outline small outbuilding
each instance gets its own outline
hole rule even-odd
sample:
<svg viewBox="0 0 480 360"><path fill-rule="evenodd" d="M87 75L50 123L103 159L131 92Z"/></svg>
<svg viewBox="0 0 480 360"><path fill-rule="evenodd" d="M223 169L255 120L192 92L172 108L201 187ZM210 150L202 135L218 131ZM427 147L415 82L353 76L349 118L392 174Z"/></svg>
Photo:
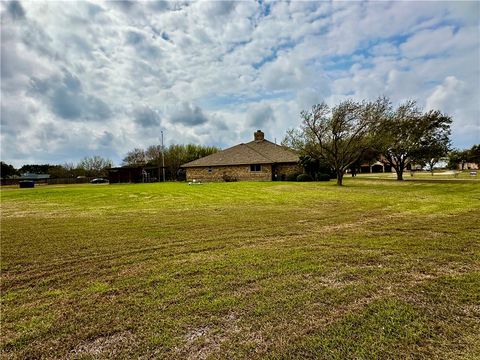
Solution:
<svg viewBox="0 0 480 360"><path fill-rule="evenodd" d="M299 155L293 150L283 146L278 145L269 141L264 138L264 134L261 130L257 130L254 134L254 140L247 143L242 143L237 145L207 156L182 165L181 167L186 170L186 175L187 181L262 181L285 180L288 175L303 173L303 168L299 163Z"/></svg>
<svg viewBox="0 0 480 360"><path fill-rule="evenodd" d="M123 167L114 167L108 169L108 178L110 184L121 183L133 183L154 182L161 181L161 167L130 166L125 166Z"/></svg>

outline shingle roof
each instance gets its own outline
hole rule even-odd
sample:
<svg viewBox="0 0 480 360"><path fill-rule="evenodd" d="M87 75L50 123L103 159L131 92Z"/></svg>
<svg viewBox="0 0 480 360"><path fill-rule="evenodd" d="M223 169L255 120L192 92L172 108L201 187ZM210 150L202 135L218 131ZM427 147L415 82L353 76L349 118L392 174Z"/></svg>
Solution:
<svg viewBox="0 0 480 360"><path fill-rule="evenodd" d="M282 146L273 143L267 140L260 140L247 143L243 143L182 165L182 167L200 167L219 166L234 165L257 164L286 163L297 163L299 160L299 156L292 150Z"/></svg>

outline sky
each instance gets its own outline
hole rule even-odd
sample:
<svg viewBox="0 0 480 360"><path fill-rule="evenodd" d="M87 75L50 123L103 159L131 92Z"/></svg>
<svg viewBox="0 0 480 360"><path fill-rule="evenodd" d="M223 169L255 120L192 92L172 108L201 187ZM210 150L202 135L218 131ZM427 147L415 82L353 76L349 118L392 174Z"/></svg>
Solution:
<svg viewBox="0 0 480 360"><path fill-rule="evenodd" d="M388 96L395 105L412 98L425 110L438 109L452 116L452 146L465 149L480 141L480 3L475 1L335 2L204 1L200 2L66 1L2 1L0 5L1 17L1 160L14 165L76 163L84 157L98 155L108 158L118 165L129 150L159 144L162 130L166 146L175 143L191 143L226 147L253 140L254 131L262 128L268 140L280 142L289 128L297 127L301 124L300 112L322 101L333 105L345 99L372 100L380 96Z"/></svg>

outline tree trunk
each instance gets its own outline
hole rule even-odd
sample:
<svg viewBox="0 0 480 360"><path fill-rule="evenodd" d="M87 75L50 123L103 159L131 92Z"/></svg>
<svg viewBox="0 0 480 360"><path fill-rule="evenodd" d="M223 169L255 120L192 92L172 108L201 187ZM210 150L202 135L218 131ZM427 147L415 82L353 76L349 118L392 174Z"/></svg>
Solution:
<svg viewBox="0 0 480 360"><path fill-rule="evenodd" d="M397 181L402 181L403 179L403 169L395 169L397 176Z"/></svg>
<svg viewBox="0 0 480 360"><path fill-rule="evenodd" d="M396 173L397 177L397 181L403 181L403 174L405 166L405 164L401 161L399 161L395 163L399 165L394 165L392 161L391 164L391 165L394 169Z"/></svg>
<svg viewBox="0 0 480 360"><path fill-rule="evenodd" d="M343 184L343 175L344 175L343 171L337 171L337 186L342 186Z"/></svg>

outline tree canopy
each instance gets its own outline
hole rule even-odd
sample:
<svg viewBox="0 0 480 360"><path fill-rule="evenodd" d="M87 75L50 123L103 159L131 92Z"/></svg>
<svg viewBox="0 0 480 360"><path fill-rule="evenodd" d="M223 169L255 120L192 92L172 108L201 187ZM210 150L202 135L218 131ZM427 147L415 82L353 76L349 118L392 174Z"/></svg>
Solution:
<svg viewBox="0 0 480 360"><path fill-rule="evenodd" d="M168 147L165 147L163 154L167 178L174 180L183 179L183 175L180 170L180 166L183 164L219 151L219 149L215 147L190 144L173 144ZM123 160L124 165L136 166L141 165L162 167L162 145L151 145L146 149L136 148L128 152L126 156Z"/></svg>
<svg viewBox="0 0 480 360"><path fill-rule="evenodd" d="M1 167L0 170L0 174L1 178L9 178L15 175L18 175L18 170L15 169L15 167L2 161L0 163Z"/></svg>
<svg viewBox="0 0 480 360"><path fill-rule="evenodd" d="M474 163L480 166L480 144L475 144L469 149L462 150L456 149L451 150L448 155L448 162L447 167L451 169L456 169L460 166L461 171L466 163Z"/></svg>
<svg viewBox="0 0 480 360"><path fill-rule="evenodd" d="M93 177L105 177L108 175L107 170L108 168L112 167L112 161L104 158L100 156L93 156L91 157L86 157L82 159L79 163L77 167L81 169L85 170L86 176Z"/></svg>
<svg viewBox="0 0 480 360"><path fill-rule="evenodd" d="M343 175L348 168L356 168L362 160L368 159L370 161L375 157L386 164L390 164L397 174L397 180L403 180L403 173L406 167L410 163L428 164L431 169L442 158L448 154L450 143L449 138L452 119L438 110L433 110L423 113L414 100L410 100L394 108L388 98L380 97L376 100L369 102L365 101L361 102L350 100L343 101L331 108L325 103L314 105L310 111L301 111L301 128L288 130L283 144L299 150L301 154L313 159L321 159L327 162L337 176L337 184L342 185Z"/></svg>
<svg viewBox="0 0 480 360"><path fill-rule="evenodd" d="M450 126L452 122L451 118L437 110L431 110L425 113L420 110L415 101L410 100L402 104L395 109L391 107L378 119L375 131L376 146L381 154L380 160L385 163L390 164L396 172L398 180L403 180L403 174L405 169L408 164L416 162L420 164L428 161L432 167L443 156L447 154L449 146Z"/></svg>
<svg viewBox="0 0 480 360"><path fill-rule="evenodd" d="M343 101L331 109L326 103L314 105L310 111L301 111L302 124L300 130L290 130L282 143L296 149L312 158L326 161L335 173L337 178L337 185L342 185L344 172L360 158L365 151L371 147L372 127L379 116L385 112L389 104L388 99L380 98L373 102L365 102L361 103L350 100Z"/></svg>
<svg viewBox="0 0 480 360"><path fill-rule="evenodd" d="M124 158L122 164L125 166L137 166L144 165L147 163L147 159L146 154L144 149L138 148L134 148L134 149L129 151Z"/></svg>

